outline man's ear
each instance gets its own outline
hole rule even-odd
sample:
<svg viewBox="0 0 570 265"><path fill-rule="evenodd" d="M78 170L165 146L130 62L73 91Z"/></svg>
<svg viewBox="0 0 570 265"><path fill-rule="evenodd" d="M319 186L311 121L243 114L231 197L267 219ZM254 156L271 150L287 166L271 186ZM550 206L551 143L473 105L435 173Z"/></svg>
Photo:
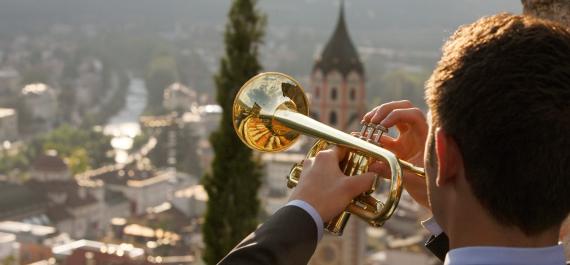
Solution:
<svg viewBox="0 0 570 265"><path fill-rule="evenodd" d="M460 151L454 139L448 135L443 128L435 128L435 150L437 158L438 164L438 171L436 181L436 185L440 187L454 181L459 172L460 166L461 168L462 159Z"/></svg>

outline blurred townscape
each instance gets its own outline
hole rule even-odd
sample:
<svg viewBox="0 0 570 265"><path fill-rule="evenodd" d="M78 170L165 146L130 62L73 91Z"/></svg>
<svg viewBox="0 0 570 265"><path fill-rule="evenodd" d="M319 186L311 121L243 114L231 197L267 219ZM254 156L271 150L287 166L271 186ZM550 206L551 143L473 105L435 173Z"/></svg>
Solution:
<svg viewBox="0 0 570 265"><path fill-rule="evenodd" d="M174 0L66 1L0 0L0 265L33 264L203 264L204 241L201 231L209 197L201 178L210 171L214 154L209 137L219 126L223 111L216 101L215 75L224 50L224 27L231 0ZM439 56L439 48L445 39L458 26L482 16L504 11L521 13L521 1L479 1L463 0L351 1L296 0L292 1L258 1L259 9L268 16L260 60L264 70L285 72L302 82L311 101L313 118L347 131L354 129L363 113L382 102L406 98L423 108L423 85ZM427 234L418 223L429 216L405 193L395 215L381 228L372 228L353 217L343 237L325 236L310 264L439 264L423 247ZM311 139L306 138L286 153L254 154L262 166L262 184L258 194L261 204L260 223L287 202L288 191L285 178L293 164L303 159Z"/></svg>

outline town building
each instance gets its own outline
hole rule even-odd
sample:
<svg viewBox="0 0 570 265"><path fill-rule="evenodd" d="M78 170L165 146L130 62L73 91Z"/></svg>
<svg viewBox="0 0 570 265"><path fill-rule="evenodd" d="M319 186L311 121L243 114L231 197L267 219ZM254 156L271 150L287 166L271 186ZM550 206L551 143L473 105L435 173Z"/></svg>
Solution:
<svg viewBox="0 0 570 265"><path fill-rule="evenodd" d="M8 97L17 94L19 87L21 79L20 75L18 71L12 68L2 68L0 71L0 97Z"/></svg>
<svg viewBox="0 0 570 265"><path fill-rule="evenodd" d="M197 107L197 92L187 87L180 83L173 83L168 87L164 90L163 103L163 107L168 110L173 111L191 111L193 107Z"/></svg>
<svg viewBox="0 0 570 265"><path fill-rule="evenodd" d="M8 233L0 232L0 264L11 264L7 262L13 261L12 265L13 264L20 264L19 259L19 245L14 234Z"/></svg>
<svg viewBox="0 0 570 265"><path fill-rule="evenodd" d="M290 152L284 152L280 153L263 153L261 158L265 167L265 173L264 186L268 189L269 197L282 197L287 195L287 179L292 167L296 163L300 163L304 159L306 155L302 153Z"/></svg>
<svg viewBox="0 0 570 265"><path fill-rule="evenodd" d="M55 228L50 226L39 225L20 222L12 221L2 221L0 224L0 232L5 233L13 234L18 242L25 243L30 243L41 244L45 241L56 236L57 232Z"/></svg>
<svg viewBox="0 0 570 265"><path fill-rule="evenodd" d="M31 179L41 182L56 181L67 181L71 180L71 173L68 167L64 161L58 156L56 150L49 150L44 154L39 155L33 162L30 174Z"/></svg>
<svg viewBox="0 0 570 265"><path fill-rule="evenodd" d="M7 220L23 221L26 220L32 223L48 223L49 221L46 215L46 210L48 206L48 202L42 195L35 192L25 185L1 181L0 184L0 221Z"/></svg>
<svg viewBox="0 0 570 265"><path fill-rule="evenodd" d="M208 199L208 195L206 191L202 185L193 185L176 190L172 199L171 202L176 208L182 212L188 217L194 218L198 218L204 216Z"/></svg>
<svg viewBox="0 0 570 265"><path fill-rule="evenodd" d="M274 213L287 203L290 192L290 190L287 186L287 178L293 165L300 162L305 158L305 154L294 152L283 152L279 153L264 153L260 155L264 166L264 175L263 184L260 192L260 197L266 198L261 201L262 207L269 216Z"/></svg>
<svg viewBox="0 0 570 265"><path fill-rule="evenodd" d="M22 184L17 184L4 182L0 182L0 221L8 220L38 225L47 225L55 227L59 232L67 233L74 238L97 237L104 233L107 227L105 227L112 215L122 216L129 213L129 204L124 195L116 191L106 189L101 185L86 185L84 181L80 182L71 177L68 167L63 160L52 151L40 156L32 163L30 180Z"/></svg>
<svg viewBox="0 0 570 265"><path fill-rule="evenodd" d="M311 265L332 265L355 264L364 264L365 258L366 242L366 229L368 225L363 221L356 217L352 216L346 226L342 236L336 236L326 232L317 247L314 254L308 264Z"/></svg>
<svg viewBox="0 0 570 265"><path fill-rule="evenodd" d="M76 80L76 104L85 107L91 107L96 101L94 99L99 92L103 86L102 74L103 70L103 65L101 61L95 58L87 57L82 61L77 70L78 74L78 78Z"/></svg>
<svg viewBox="0 0 570 265"><path fill-rule="evenodd" d="M191 127L198 137L198 142L196 151L199 158L201 167L204 172L209 172L214 155L209 139L209 137L219 126L222 114L222 108L218 105L203 105L191 111L184 113L181 118L183 125Z"/></svg>
<svg viewBox="0 0 570 265"><path fill-rule="evenodd" d="M365 85L365 71L356 49L350 37L346 24L344 13L344 5L341 4L340 11L336 27L331 37L325 46L321 54L317 59L313 67L310 80L312 91L311 100L312 116L322 122L341 130L355 129L360 121L366 110Z"/></svg>
<svg viewBox="0 0 570 265"><path fill-rule="evenodd" d="M155 171L147 169L127 168L122 169L117 169L90 176L92 180L101 180L109 191L120 192L129 200L130 206L130 213L136 215L141 215L146 213L147 209L154 207L168 201L171 194L178 179L175 171Z"/></svg>
<svg viewBox="0 0 570 265"><path fill-rule="evenodd" d="M20 262L19 264L38 264L35 262L39 262L47 260L53 259L52 247L43 244L39 244L21 243L20 246L19 260ZM49 264L49 261L46 265L52 265L56 263Z"/></svg>
<svg viewBox="0 0 570 265"><path fill-rule="evenodd" d="M142 248L137 248L130 244L113 244L87 240L83 239L55 247L52 250L57 264L67 265L86 264L84 265L107 264L142 265L153 264L146 260L145 252Z"/></svg>
<svg viewBox="0 0 570 265"><path fill-rule="evenodd" d="M0 144L6 141L14 141L18 139L18 120L16 111L14 109L4 108L0 108Z"/></svg>
<svg viewBox="0 0 570 265"><path fill-rule="evenodd" d="M36 192L42 194L50 203L47 209L46 214L49 220L49 224L54 225L60 232L64 232L68 234L73 238L77 238L94 237L98 236L101 228L100 217L104 209L101 208L99 202L96 197L84 188L79 186L74 180L71 179L66 181L58 180L43 182L33 181L29 181L26 185Z"/></svg>
<svg viewBox="0 0 570 265"><path fill-rule="evenodd" d="M0 252L7 249L13 249L10 259L17 261L16 263L2 262L2 258L3 254L0 253L0 264L28 264L52 257L51 246L57 242L66 242L54 227L11 221L0 222ZM7 242L2 239L2 234L12 235L13 240L11 242L12 246L3 244Z"/></svg>
<svg viewBox="0 0 570 265"><path fill-rule="evenodd" d="M29 84L24 87L21 92L25 104L30 113L33 120L34 129L38 131L45 130L53 127L56 121L58 107L56 91L47 85L42 83L36 83L32 84Z"/></svg>
<svg viewBox="0 0 570 265"><path fill-rule="evenodd" d="M147 255L155 256L159 255L164 256L185 256L189 255L193 256L201 252L203 245L201 239L201 228L200 228L202 217L190 216L180 210L173 202L164 202L164 203L148 209L146 214L124 218L114 218L111 220L112 230L112 237L106 239L116 242L122 242L132 244L136 247L144 248Z"/></svg>
<svg viewBox="0 0 570 265"><path fill-rule="evenodd" d="M113 218L122 217L126 217L130 216L130 210L131 204L127 197L121 192L112 190L112 189L105 187L102 188L104 195L104 199L99 202L103 205L101 206L105 209L100 222L103 226L107 225L109 221ZM105 232L108 227L102 227Z"/></svg>

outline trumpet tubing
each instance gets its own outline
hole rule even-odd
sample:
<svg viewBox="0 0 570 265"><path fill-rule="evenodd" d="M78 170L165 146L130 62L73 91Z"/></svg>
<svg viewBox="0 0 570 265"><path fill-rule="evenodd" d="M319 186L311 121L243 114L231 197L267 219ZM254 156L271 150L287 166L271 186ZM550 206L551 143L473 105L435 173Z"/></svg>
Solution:
<svg viewBox="0 0 570 265"><path fill-rule="evenodd" d="M309 111L308 101L302 88L297 81L285 74L273 72L267 72L255 76L245 83L238 92L234 101L233 110L233 122L234 128L240 139L249 147L256 150L266 152L277 152L282 151L294 144L301 134L307 135L319 139L307 154L309 158L316 155L320 151L332 144L347 148L351 150L339 165L346 175L362 174L367 171L370 163L375 160L382 161L387 164L390 172L390 186L386 201L381 201L373 197L368 193L360 195L351 202L344 212L326 224L325 228L330 232L337 235L341 235L351 213L358 216L374 226L380 226L392 215L396 208L402 191L402 170L407 169L423 177L424 173L422 168L415 167L410 163L399 159L391 152L377 145L378 141L386 129L380 126L364 125L360 133L351 135L314 120L308 117ZM292 168L288 177L287 185L290 189L297 185L302 171L302 163L296 163Z"/></svg>

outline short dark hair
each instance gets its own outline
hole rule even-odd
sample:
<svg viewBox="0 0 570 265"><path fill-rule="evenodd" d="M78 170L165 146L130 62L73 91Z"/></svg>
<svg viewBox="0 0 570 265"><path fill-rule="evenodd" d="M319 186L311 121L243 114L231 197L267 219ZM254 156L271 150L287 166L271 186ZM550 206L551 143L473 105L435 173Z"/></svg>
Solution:
<svg viewBox="0 0 570 265"><path fill-rule="evenodd" d="M470 25L459 28L443 47L443 55L426 85L426 101L431 110L434 125L442 127L456 141L463 156L467 180L476 197L495 219L504 225L516 226L528 235L536 234L561 223L570 211L570 32L561 25L530 17L505 14L499 14L483 18Z"/></svg>

